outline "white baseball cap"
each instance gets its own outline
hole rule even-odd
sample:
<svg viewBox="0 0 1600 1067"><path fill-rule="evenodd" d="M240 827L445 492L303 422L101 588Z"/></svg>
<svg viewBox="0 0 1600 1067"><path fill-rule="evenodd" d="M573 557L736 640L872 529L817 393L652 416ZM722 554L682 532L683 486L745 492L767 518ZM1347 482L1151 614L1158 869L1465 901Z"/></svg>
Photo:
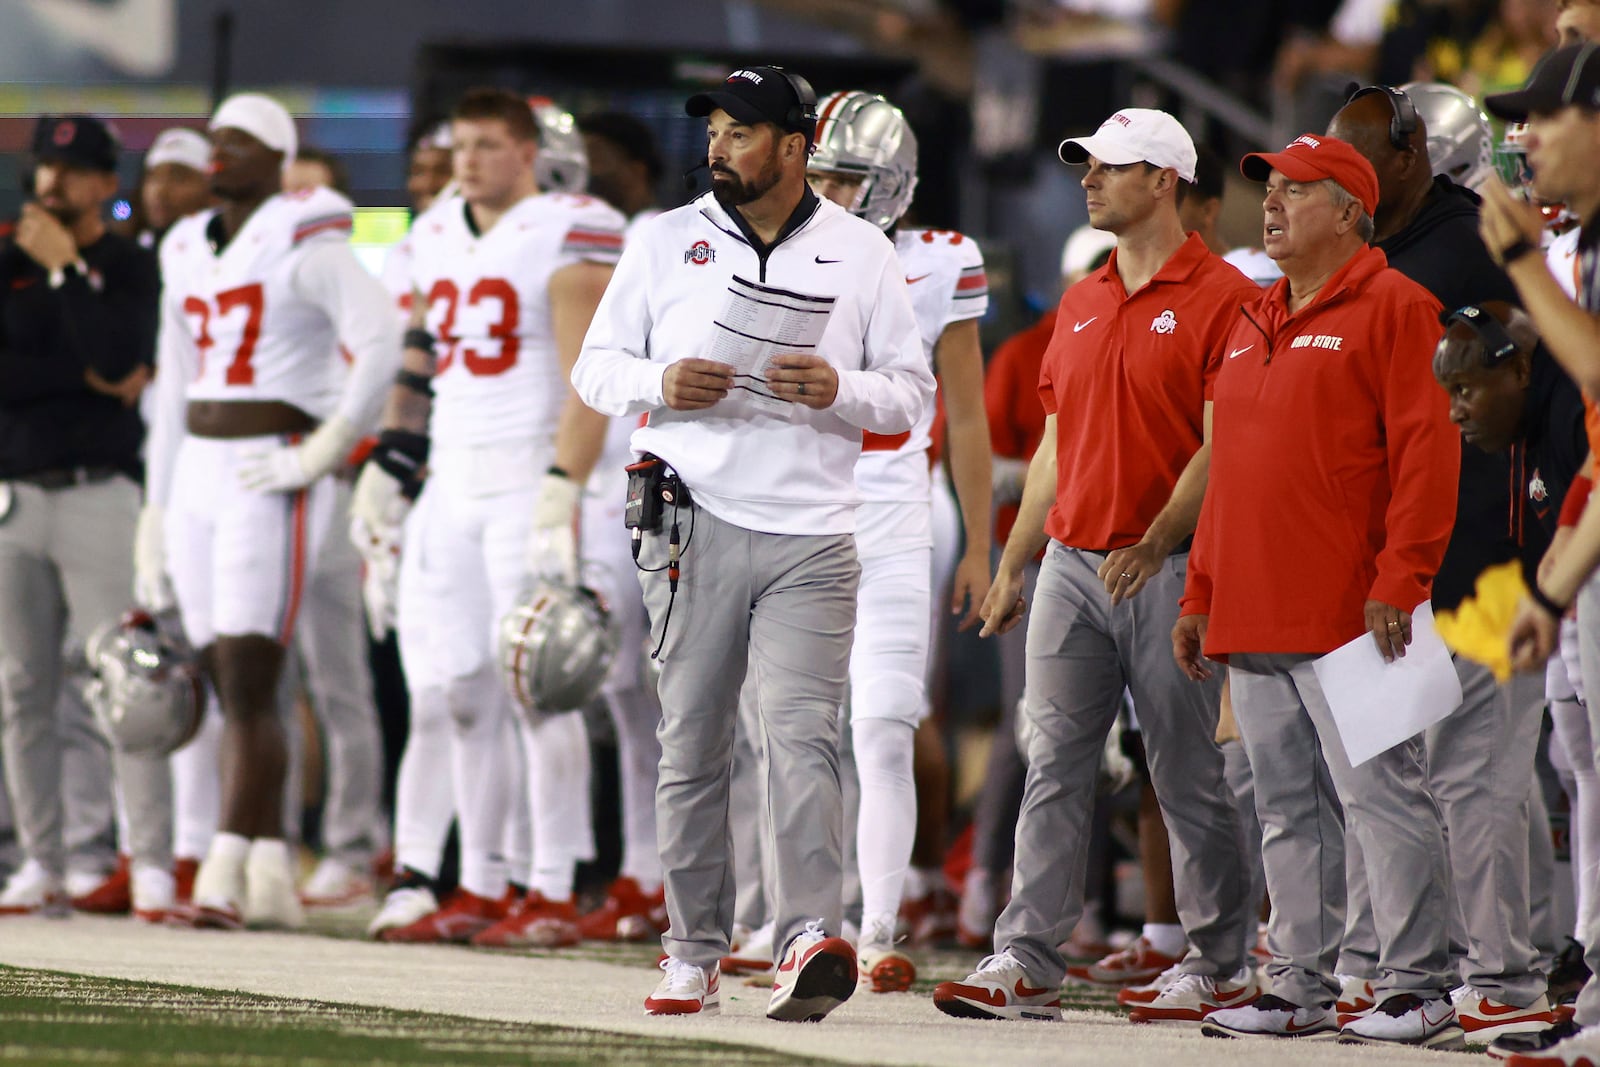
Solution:
<svg viewBox="0 0 1600 1067"><path fill-rule="evenodd" d="M1152 109L1124 108L1105 120L1093 135L1063 140L1058 149L1059 158L1069 165L1084 165L1091 156L1111 166L1145 162L1161 168L1174 168L1183 180L1192 183L1195 179L1196 151L1191 137L1178 120L1166 112Z"/></svg>
<svg viewBox="0 0 1600 1067"><path fill-rule="evenodd" d="M1064 245L1061 260L1061 277L1066 278L1087 273L1097 258L1116 247L1116 235L1108 231L1098 229L1088 224L1083 224L1070 235Z"/></svg>
<svg viewBox="0 0 1600 1067"><path fill-rule="evenodd" d="M210 169L211 147L207 137L194 130L182 127L176 127L161 131L146 154L143 164L145 171L164 164L172 163L205 173Z"/></svg>
<svg viewBox="0 0 1600 1067"><path fill-rule="evenodd" d="M294 159L297 151L297 135L293 118L282 104L267 96L256 93L240 93L228 98L220 105L207 127L213 131L224 128L237 129L254 137L267 147L283 153L286 164Z"/></svg>

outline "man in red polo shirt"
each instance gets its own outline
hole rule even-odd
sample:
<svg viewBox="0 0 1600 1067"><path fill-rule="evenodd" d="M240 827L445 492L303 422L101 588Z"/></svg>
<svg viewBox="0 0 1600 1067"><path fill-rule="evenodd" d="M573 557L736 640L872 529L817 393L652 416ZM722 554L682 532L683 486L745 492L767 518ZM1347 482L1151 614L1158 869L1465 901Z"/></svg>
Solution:
<svg viewBox="0 0 1600 1067"><path fill-rule="evenodd" d="M1402 656L1411 639L1411 611L1427 600L1454 522L1460 452L1443 395L1428 381L1440 307L1430 292L1392 268L1370 241L1380 185L1371 163L1345 141L1308 133L1279 153L1245 156L1243 175L1266 184L1263 243L1285 275L1235 320L1215 389L1215 431L1209 480L1173 645L1176 658L1194 680L1211 678L1200 654L1229 663L1232 705L1253 773L1270 900L1268 992L1250 1005L1213 1012L1201 1030L1216 1037L1299 1038L1334 1035L1347 1042L1460 1047L1464 1040L1448 993L1455 980L1448 951L1448 869L1439 819L1424 775L1420 736L1352 767L1314 670L1314 659L1369 631L1386 660ZM1366 858L1380 953L1375 1010L1361 1018L1335 1019L1335 967L1344 921L1339 805Z"/></svg>
<svg viewBox="0 0 1600 1067"><path fill-rule="evenodd" d="M1249 915L1235 813L1215 739L1220 685L1190 687L1170 660L1164 635L1174 620L1205 480L1211 382L1222 360L1221 345L1240 306L1260 290L1181 227L1177 207L1179 182L1193 182L1196 156L1192 140L1173 117L1157 110L1123 109L1091 135L1062 143L1063 161L1087 167L1083 179L1091 225L1118 235L1111 261L1065 293L1039 381L1046 422L1028 473L1021 509L982 611L985 635L1008 630L1023 618L1023 566L1048 544L1029 627L1023 719L1028 769L1017 832L1012 898L996 925L995 950L968 979L936 987L935 1006L956 1017L1059 1019L1059 989L1066 967L1057 949L1081 916L1083 848L1101 748L1126 685L1139 709L1154 784L1171 832L1179 915L1193 948L1157 1006L1162 1018L1192 1018L1253 995L1253 983L1241 973Z"/></svg>

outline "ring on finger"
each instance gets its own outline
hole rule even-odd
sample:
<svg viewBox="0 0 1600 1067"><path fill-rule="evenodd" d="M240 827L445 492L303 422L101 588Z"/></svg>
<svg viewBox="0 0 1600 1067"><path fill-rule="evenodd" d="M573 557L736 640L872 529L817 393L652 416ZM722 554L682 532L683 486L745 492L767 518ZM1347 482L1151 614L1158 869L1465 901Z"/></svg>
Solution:
<svg viewBox="0 0 1600 1067"><path fill-rule="evenodd" d="M1134 575L1129 572L1121 572L1120 577L1124 579L1133 579Z"/></svg>
<svg viewBox="0 0 1600 1067"><path fill-rule="evenodd" d="M806 393L806 384L804 381L797 383L797 394L803 397Z"/></svg>
<svg viewBox="0 0 1600 1067"><path fill-rule="evenodd" d="M1401 622L1392 619L1388 624L1388 629L1393 630L1398 630L1402 628Z"/></svg>

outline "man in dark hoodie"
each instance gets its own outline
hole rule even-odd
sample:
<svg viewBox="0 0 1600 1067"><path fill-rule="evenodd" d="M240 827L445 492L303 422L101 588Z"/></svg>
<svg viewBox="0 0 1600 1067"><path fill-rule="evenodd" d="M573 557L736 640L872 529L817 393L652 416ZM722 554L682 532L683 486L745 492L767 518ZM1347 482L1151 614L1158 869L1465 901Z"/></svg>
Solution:
<svg viewBox="0 0 1600 1067"><path fill-rule="evenodd" d="M1464 698L1461 708L1425 733L1429 783L1448 830L1451 871L1469 942L1460 969L1468 991L1457 1003L1458 1018L1470 1042L1548 1028L1552 1016L1530 929L1529 878L1530 795L1538 737L1540 705L1498 685L1488 668L1456 657ZM1478 196L1431 170L1425 124L1403 90L1372 85L1355 93L1329 126L1328 135L1347 140L1372 163L1381 184L1373 240L1394 267L1431 291L1448 312L1487 301L1516 301L1514 288L1489 256L1478 233ZM1435 610L1453 609L1471 593L1477 577L1487 566L1517 557L1517 540L1512 531L1523 499L1511 497L1509 457L1463 445L1457 513L1451 539L1432 590ZM1360 974L1368 946L1376 948L1363 872L1355 855L1347 853L1350 916L1342 965Z"/></svg>

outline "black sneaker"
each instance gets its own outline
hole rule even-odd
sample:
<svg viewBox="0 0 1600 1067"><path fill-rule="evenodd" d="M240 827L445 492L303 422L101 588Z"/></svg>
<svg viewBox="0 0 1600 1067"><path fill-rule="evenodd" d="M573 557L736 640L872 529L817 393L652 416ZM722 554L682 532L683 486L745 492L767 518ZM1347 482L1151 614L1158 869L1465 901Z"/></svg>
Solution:
<svg viewBox="0 0 1600 1067"><path fill-rule="evenodd" d="M1533 1033L1511 1034L1498 1038L1487 1047L1487 1054L1492 1058L1504 1060L1516 1055L1534 1055L1544 1051L1559 1042L1579 1032L1582 1028L1572 1020L1563 1020L1544 1030Z"/></svg>
<svg viewBox="0 0 1600 1067"><path fill-rule="evenodd" d="M1552 1004L1572 1003L1583 986L1591 976L1591 971L1584 959L1585 946L1568 936L1565 945L1554 959L1547 982L1549 998Z"/></svg>

